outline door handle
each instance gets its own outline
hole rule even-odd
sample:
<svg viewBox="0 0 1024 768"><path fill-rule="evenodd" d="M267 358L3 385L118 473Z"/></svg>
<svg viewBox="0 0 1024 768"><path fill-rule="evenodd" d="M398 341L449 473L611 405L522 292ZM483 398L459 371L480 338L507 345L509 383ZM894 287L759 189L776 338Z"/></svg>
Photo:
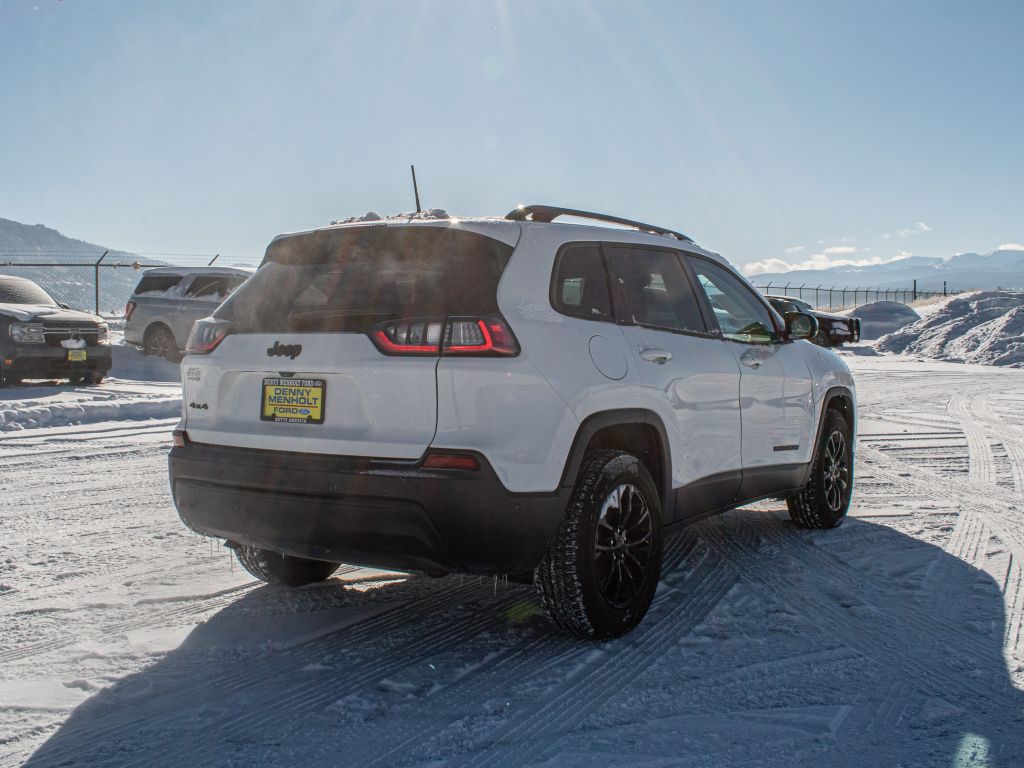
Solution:
<svg viewBox="0 0 1024 768"><path fill-rule="evenodd" d="M666 350L655 348L645 348L640 351L639 355L643 360L660 364L663 364L672 359L672 354Z"/></svg>
<svg viewBox="0 0 1024 768"><path fill-rule="evenodd" d="M741 355L740 360L741 363L746 366L755 369L759 367L762 363L761 359L753 351L748 351Z"/></svg>

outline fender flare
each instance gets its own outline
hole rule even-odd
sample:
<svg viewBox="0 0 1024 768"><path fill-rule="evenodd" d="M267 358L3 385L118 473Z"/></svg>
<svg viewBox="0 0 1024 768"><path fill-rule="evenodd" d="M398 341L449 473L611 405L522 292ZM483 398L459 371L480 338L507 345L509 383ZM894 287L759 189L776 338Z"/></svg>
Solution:
<svg viewBox="0 0 1024 768"><path fill-rule="evenodd" d="M851 390L845 386L833 386L828 389L822 399L818 412L817 424L815 429L814 450L815 452L821 440L824 427L826 411L829 403L836 397L843 397L849 400L851 405L851 419L850 428L852 438L851 453L854 449L856 432L856 400ZM803 486L809 481L814 462L814 452L804 473Z"/></svg>
<svg viewBox="0 0 1024 768"><path fill-rule="evenodd" d="M660 417L653 411L641 408L633 408L598 412L587 417L580 423L564 465L559 487L570 487L574 485L588 445L595 434L605 428L616 426L632 426L640 424L653 428L657 435L661 456L661 498L663 519L667 521L673 520L675 497L672 487L672 465L671 448L665 427Z"/></svg>

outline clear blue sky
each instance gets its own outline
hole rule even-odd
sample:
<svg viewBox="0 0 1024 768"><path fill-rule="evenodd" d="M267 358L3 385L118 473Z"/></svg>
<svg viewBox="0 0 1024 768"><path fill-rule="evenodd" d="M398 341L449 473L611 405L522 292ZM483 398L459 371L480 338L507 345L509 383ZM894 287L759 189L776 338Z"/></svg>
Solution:
<svg viewBox="0 0 1024 768"><path fill-rule="evenodd" d="M610 212L678 228L741 265L771 259L889 259L901 252L945 256L1024 240L1024 2L783 2L574 2L503 0L370 2L202 0L0 0L0 216L54 227L67 234L125 250L259 255L272 235L371 210L391 214L413 207L407 164L416 162L424 204L462 215L503 214L519 202L543 202Z"/></svg>

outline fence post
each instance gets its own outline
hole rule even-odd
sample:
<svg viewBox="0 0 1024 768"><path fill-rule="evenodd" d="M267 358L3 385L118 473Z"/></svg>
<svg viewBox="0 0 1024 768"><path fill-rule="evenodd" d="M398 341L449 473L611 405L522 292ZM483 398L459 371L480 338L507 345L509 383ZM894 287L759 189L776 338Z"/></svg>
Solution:
<svg viewBox="0 0 1024 768"><path fill-rule="evenodd" d="M100 315L100 265L109 252L109 250L105 250L99 259L94 263L94 270L95 314Z"/></svg>
<svg viewBox="0 0 1024 768"><path fill-rule="evenodd" d="M215 261L219 258L219 253L218 253L211 259L207 266L212 266Z"/></svg>
<svg viewBox="0 0 1024 768"><path fill-rule="evenodd" d="M846 304L845 296L846 292L846 288L845 285L842 289L841 308L845 308Z"/></svg>
<svg viewBox="0 0 1024 768"><path fill-rule="evenodd" d="M819 305L820 307L819 298L819 291L822 286L821 287L821 284L814 289L815 291L815 307L816 309Z"/></svg>
<svg viewBox="0 0 1024 768"><path fill-rule="evenodd" d="M914 279L913 284L913 300L916 301L918 297L917 292L917 281L918 280Z"/></svg>
<svg viewBox="0 0 1024 768"><path fill-rule="evenodd" d="M829 308L832 309L834 308L832 295L833 297L833 291L835 287L834 285L828 289L829 297Z"/></svg>
<svg viewBox="0 0 1024 768"><path fill-rule="evenodd" d="M947 294L947 285L946 281L943 281L943 296L945 297Z"/></svg>

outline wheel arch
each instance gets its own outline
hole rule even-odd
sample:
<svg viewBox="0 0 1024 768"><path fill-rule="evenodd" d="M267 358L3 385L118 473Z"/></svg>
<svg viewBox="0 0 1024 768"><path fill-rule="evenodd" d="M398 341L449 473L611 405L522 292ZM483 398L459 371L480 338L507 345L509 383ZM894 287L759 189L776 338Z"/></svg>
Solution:
<svg viewBox="0 0 1024 768"><path fill-rule="evenodd" d="M856 399L851 389L845 386L833 386L828 389L822 399L818 414L812 451L816 451L821 439L828 410L836 410L842 414L850 427L851 437L851 448L855 445L856 431ZM803 480L804 485L809 479L814 461L812 452L812 460L808 463Z"/></svg>
<svg viewBox="0 0 1024 768"><path fill-rule="evenodd" d="M171 326L165 320L157 318L150 321L144 331L142 336L143 346L147 343L152 334L159 328L163 328L167 330L174 342L175 346L178 346L178 340Z"/></svg>
<svg viewBox="0 0 1024 768"><path fill-rule="evenodd" d="M667 432L661 419L654 411L639 409L621 409L596 413L585 418L578 428L563 470L560 486L565 487L574 485L586 451L595 448L614 448L636 454L646 466L660 492L663 520L671 520L674 513L674 495L671 485L671 455Z"/></svg>

